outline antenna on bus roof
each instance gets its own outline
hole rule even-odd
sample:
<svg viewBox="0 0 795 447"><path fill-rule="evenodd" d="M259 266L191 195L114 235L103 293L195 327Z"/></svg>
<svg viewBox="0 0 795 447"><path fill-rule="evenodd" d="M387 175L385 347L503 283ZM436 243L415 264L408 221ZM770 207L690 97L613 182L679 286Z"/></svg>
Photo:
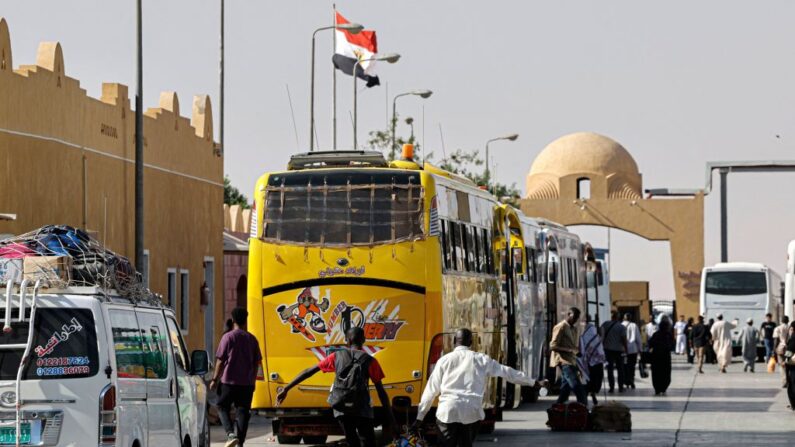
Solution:
<svg viewBox="0 0 795 447"><path fill-rule="evenodd" d="M294 129L295 134L296 146L296 150L300 152L300 146L297 128L294 111L289 88L289 84L286 84L286 89L289 103L291 111L292 121Z"/></svg>

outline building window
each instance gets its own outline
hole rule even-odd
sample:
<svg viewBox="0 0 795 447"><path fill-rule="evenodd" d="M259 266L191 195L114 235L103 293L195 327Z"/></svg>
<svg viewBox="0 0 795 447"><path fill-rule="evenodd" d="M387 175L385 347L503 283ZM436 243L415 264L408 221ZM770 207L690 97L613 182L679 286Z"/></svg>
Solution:
<svg viewBox="0 0 795 447"><path fill-rule="evenodd" d="M189 271L180 271L180 304L179 311L181 328L185 334L187 333L189 325Z"/></svg>
<svg viewBox="0 0 795 447"><path fill-rule="evenodd" d="M148 288L150 287L149 275L150 267L150 254L148 249L143 250L143 263L142 280L145 287Z"/></svg>
<svg viewBox="0 0 795 447"><path fill-rule="evenodd" d="M577 180L577 198L585 200L590 199L591 191L591 182L589 178L581 178Z"/></svg>
<svg viewBox="0 0 795 447"><path fill-rule="evenodd" d="M167 300L166 304L172 309L176 310L175 306L176 288L176 269L172 268L167 270Z"/></svg>

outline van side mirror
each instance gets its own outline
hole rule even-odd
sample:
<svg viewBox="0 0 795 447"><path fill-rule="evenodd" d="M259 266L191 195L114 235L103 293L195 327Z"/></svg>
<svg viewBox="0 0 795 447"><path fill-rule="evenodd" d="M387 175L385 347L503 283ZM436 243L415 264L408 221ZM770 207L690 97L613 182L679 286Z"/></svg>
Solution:
<svg viewBox="0 0 795 447"><path fill-rule="evenodd" d="M209 356L207 351L201 350L194 350L191 354L191 369L190 374L203 376L209 372Z"/></svg>

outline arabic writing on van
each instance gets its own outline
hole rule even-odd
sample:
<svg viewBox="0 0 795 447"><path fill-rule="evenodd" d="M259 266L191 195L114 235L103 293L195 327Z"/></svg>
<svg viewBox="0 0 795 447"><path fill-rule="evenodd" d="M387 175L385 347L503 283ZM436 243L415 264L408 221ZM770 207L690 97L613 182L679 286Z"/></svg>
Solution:
<svg viewBox="0 0 795 447"><path fill-rule="evenodd" d="M344 268L340 267L333 267L335 268L327 267L326 269L318 271L318 275L320 278L331 277L342 275L347 275L360 276L364 275L365 271L365 267L363 266L358 267L352 266Z"/></svg>
<svg viewBox="0 0 795 447"><path fill-rule="evenodd" d="M50 354L57 345L68 340L71 335L77 332L82 331L83 327L77 319L78 318L72 318L69 323L62 325L61 330L54 332L52 336L48 340L45 346L38 346L33 350L40 358Z"/></svg>

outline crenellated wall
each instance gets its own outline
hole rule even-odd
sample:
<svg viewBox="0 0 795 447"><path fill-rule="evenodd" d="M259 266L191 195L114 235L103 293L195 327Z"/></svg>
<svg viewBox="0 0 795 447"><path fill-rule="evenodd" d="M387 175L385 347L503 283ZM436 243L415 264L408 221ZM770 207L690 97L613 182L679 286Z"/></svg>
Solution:
<svg viewBox="0 0 795 447"><path fill-rule="evenodd" d="M89 97L76 79L67 76L63 47L55 41L39 44L35 65L13 66L11 39L6 21L0 18L0 211L17 214L16 222L0 222L0 233L19 234L43 225L57 223L87 228L111 249L134 258L134 197L135 119L127 86L116 83L104 83L100 99ZM167 297L168 269L187 274L187 339L192 348L205 347L205 330L217 341L222 328L223 272L223 159L218 155L213 137L212 107L208 95L195 96L189 104L190 119L181 116L179 97L173 92L162 92L158 106L144 112L144 134L145 248L149 251L150 288ZM211 317L205 314L210 308L201 305L199 298L205 274L214 280L213 293L218 303ZM181 286L177 277L175 301L179 315Z"/></svg>

